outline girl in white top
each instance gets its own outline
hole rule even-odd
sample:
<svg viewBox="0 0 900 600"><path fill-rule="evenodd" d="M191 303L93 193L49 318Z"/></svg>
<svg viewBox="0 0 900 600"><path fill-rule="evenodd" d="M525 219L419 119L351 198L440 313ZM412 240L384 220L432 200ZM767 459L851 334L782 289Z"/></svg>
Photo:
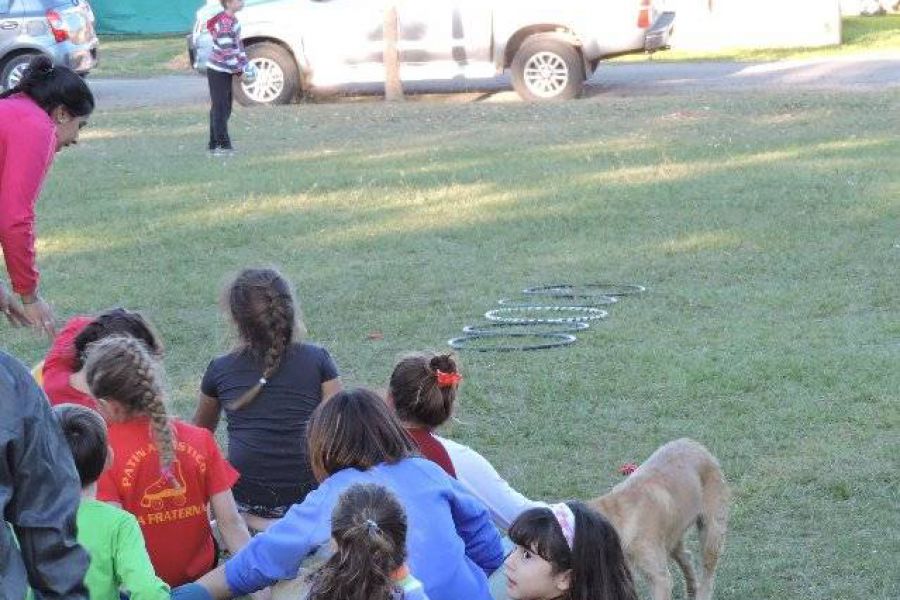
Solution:
<svg viewBox="0 0 900 600"><path fill-rule="evenodd" d="M390 379L388 397L404 426L418 446L422 455L436 463L462 484L487 507L498 528L507 529L514 519L525 510L542 504L530 500L511 487L482 455L467 446L433 434L435 430L450 419L454 411L457 391L462 379L453 356L446 354L418 353L403 357L396 365Z"/></svg>

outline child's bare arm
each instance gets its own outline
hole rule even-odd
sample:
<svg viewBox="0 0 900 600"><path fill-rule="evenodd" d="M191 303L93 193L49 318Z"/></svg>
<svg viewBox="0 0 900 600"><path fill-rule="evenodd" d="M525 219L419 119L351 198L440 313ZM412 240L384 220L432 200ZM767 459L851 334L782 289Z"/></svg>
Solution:
<svg viewBox="0 0 900 600"><path fill-rule="evenodd" d="M198 403L192 421L194 425L204 428L214 433L220 419L222 407L217 398L210 397L201 392L199 395Z"/></svg>
<svg viewBox="0 0 900 600"><path fill-rule="evenodd" d="M213 514L217 522L219 530L227 548L234 555L250 541L250 534L244 521L239 514L232 492L228 489L213 495L210 501Z"/></svg>

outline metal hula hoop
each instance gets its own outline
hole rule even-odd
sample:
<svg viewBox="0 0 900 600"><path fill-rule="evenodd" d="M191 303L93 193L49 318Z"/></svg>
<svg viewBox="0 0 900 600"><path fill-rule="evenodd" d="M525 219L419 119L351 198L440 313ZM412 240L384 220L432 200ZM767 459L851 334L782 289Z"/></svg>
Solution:
<svg viewBox="0 0 900 600"><path fill-rule="evenodd" d="M486 312L484 316L488 320L493 321L522 324L533 323L564 323L588 321L606 318L609 315L607 311L593 307L575 306L523 306L494 309ZM569 312L579 311L584 314L569 317L547 318L513 317L501 316L505 313L524 312L528 311Z"/></svg>
<svg viewBox="0 0 900 600"><path fill-rule="evenodd" d="M590 327L589 323L583 321L567 323L522 323L494 321L477 325L465 325L462 330L465 333L479 334L510 333L518 333L501 331L505 328L520 327L531 327L541 325L548 325L553 326L551 330L536 332L539 333L572 333L585 330Z"/></svg>
<svg viewBox="0 0 900 600"><path fill-rule="evenodd" d="M478 334L473 333L448 340L448 345L455 350L467 351L484 352L497 351L495 352L528 351L555 348L570 345L576 341L576 336L568 333L500 333ZM509 345L499 345L480 348L471 348L466 345L467 341L478 339L519 338L522 337L532 337L543 338L557 341L542 343L513 346Z"/></svg>
<svg viewBox="0 0 900 600"><path fill-rule="evenodd" d="M522 293L528 295L543 295L562 298L582 298L600 296L611 296L616 297L634 295L638 295L646 291L647 287L636 284L625 284L605 282L597 283L579 284L565 283L525 288ZM576 293L577 288L597 289L596 294Z"/></svg>

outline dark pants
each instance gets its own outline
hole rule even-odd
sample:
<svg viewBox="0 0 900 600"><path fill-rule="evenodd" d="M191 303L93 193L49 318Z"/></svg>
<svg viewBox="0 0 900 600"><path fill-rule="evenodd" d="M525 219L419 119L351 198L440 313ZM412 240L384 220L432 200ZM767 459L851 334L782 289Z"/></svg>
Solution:
<svg viewBox="0 0 900 600"><path fill-rule="evenodd" d="M207 74L211 99L210 122L210 131L209 150L218 148L231 149L232 147L228 132L227 126L232 110L233 95L232 90L232 84L233 74L225 73L211 69L207 69Z"/></svg>

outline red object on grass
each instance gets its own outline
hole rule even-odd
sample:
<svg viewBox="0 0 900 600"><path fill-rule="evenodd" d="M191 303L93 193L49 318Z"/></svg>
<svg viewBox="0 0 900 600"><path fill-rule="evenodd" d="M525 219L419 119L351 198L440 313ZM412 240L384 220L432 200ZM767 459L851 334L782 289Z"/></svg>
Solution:
<svg viewBox="0 0 900 600"><path fill-rule="evenodd" d="M630 476L633 472L637 470L638 466L634 463L629 462L622 465L619 469L619 473L624 476Z"/></svg>

